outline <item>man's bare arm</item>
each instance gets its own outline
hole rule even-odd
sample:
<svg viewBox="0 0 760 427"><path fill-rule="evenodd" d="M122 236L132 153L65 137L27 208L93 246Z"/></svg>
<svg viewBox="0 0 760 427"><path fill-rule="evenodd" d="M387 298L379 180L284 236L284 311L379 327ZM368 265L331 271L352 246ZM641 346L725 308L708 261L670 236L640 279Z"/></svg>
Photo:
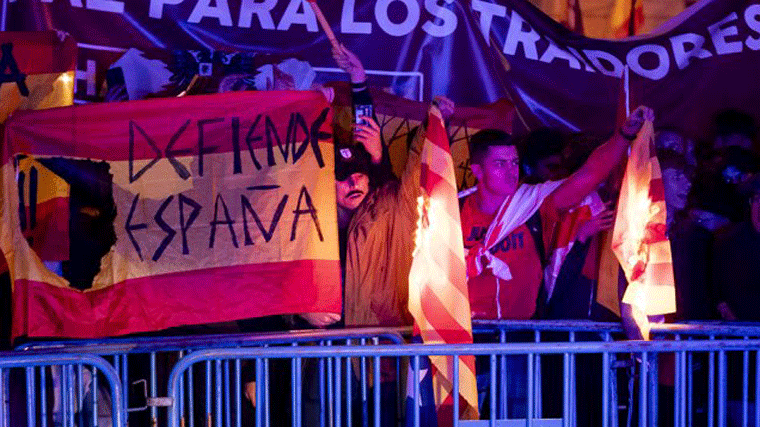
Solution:
<svg viewBox="0 0 760 427"><path fill-rule="evenodd" d="M608 176L626 155L631 141L642 127L645 121L654 119L654 113L650 108L641 106L631 113L622 127L607 141L595 149L584 164L554 191L551 197L556 208L562 210L576 206Z"/></svg>

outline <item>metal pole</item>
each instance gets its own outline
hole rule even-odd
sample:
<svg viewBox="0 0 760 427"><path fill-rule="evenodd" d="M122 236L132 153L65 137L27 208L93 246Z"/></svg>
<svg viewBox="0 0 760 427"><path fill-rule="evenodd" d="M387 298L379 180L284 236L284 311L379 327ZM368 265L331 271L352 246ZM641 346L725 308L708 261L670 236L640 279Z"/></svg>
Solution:
<svg viewBox="0 0 760 427"><path fill-rule="evenodd" d="M0 31L6 31L7 12L9 0L1 0L3 1L2 6L2 14L0 24Z"/></svg>

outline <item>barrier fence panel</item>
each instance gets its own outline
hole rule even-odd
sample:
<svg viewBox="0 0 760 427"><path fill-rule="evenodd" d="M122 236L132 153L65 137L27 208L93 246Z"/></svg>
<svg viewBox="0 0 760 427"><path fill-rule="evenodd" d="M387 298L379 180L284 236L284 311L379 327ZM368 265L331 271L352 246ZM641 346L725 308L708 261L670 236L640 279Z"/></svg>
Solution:
<svg viewBox="0 0 760 427"><path fill-rule="evenodd" d="M714 352L698 354L677 352L662 360L666 373L672 372L672 376L666 378L669 382L661 381L661 388L673 394L673 417L676 423L683 421L687 425L714 425L724 420L727 426L760 426L760 405L756 404L760 389L757 365L760 360L760 355L746 350L739 352ZM652 324L651 335L656 340L690 341L699 340L739 340L746 341L760 338L760 324L748 322L733 322L701 321L682 324Z"/></svg>
<svg viewBox="0 0 760 427"><path fill-rule="evenodd" d="M580 391L582 399L587 396L608 396L610 398L601 400L600 419L611 419L612 425L617 425L618 411L618 384L627 384L631 378L626 371L631 365L630 360L618 360L613 367L610 355L604 353L597 355L583 355L578 358L575 354L543 356L539 353L522 363L532 365L532 374L535 378L531 390L532 411L534 415L540 418L544 416L544 411L548 411L547 416L560 416L557 402L546 402L542 397L544 385L552 383L557 375L573 379L565 382L564 395L568 395L568 403L562 407L563 415L570 418L570 425L587 424L592 420L585 420L586 414L581 414L581 420L574 419L577 412L570 409L578 406L577 397ZM473 320L473 331L476 343L553 342L608 342L625 338L620 323L595 322L584 320ZM511 395L517 394L513 387L508 387L509 381L505 376L509 366L514 375L522 373L520 361L525 360L527 356L509 356L502 354L497 356L500 375L499 384L499 396L504 396L499 402L499 414L506 414L510 406L515 407L509 400ZM601 370L598 366L607 366L612 368ZM480 374L480 385L486 382ZM579 404L586 404L585 399ZM627 411L627 404L622 407Z"/></svg>
<svg viewBox="0 0 760 427"><path fill-rule="evenodd" d="M390 372L384 366L405 365L412 372L407 378L418 378L425 370L424 357L432 355L460 356L469 355L485 359L490 370L485 374L490 382L486 394L481 396L482 420L438 420L444 425L461 425L608 426L706 425L715 426L738 425L758 425L756 419L749 423L731 424L727 399L735 385L726 382L727 360L733 355L751 355L753 369L759 364L760 340L734 340L557 342L458 345L346 346L329 348L325 346L199 350L184 357L175 365L169 378L170 426L186 425L193 416L181 402L185 397L181 389L188 374L198 368L205 369L216 387L205 389L214 396L206 396L207 425L304 426L322 426L365 425L370 426L425 425L425 386L416 381L403 387L413 404L406 407L411 411L395 411L399 403L383 389L389 383L406 383L405 370ZM711 386L721 388L715 395L716 412L711 424L690 421L684 414L663 416L662 406L673 406L673 401L655 393L661 379L657 360L673 354L698 355L716 354L716 375ZM583 396L575 382L572 359L587 356L605 356L609 364L588 365L584 369L600 371L594 375L600 390L606 380L601 371L618 368L622 361L633 374L629 418L613 417L614 393ZM509 380L511 369L503 376L498 366L499 356L525 358L528 369L521 385L528 392L524 397L524 405L511 406L503 401L511 396L500 393L504 379ZM255 366L254 412L248 421L237 409L240 399L236 391L239 385L223 374L225 367L247 362ZM286 412L272 413L265 404L272 399L271 388L262 385L275 378L265 368L277 361L284 361L289 365L291 380L285 393L288 403ZM545 359L556 355L559 359L558 376L544 382L541 394L535 393L538 380L534 363L539 356ZM318 395L327 402L323 412L310 412L306 401L313 395L309 389L309 383L319 383ZM321 364L328 366L328 377L326 382L306 366ZM352 392L365 380L369 387L356 395ZM675 384L675 392L682 398L685 384ZM453 414L460 413L458 398L453 400ZM750 394L753 401L760 393L755 387ZM686 364L680 365L684 377ZM454 389L460 388L456 379Z"/></svg>
<svg viewBox="0 0 760 427"><path fill-rule="evenodd" d="M116 370L105 360L97 356L80 354L61 354L57 355L31 352L21 354L17 352L1 352L0 357L0 427L88 426L121 427L125 424L125 409L122 398L121 384ZM106 390L107 400L99 398L99 390Z"/></svg>
<svg viewBox="0 0 760 427"><path fill-rule="evenodd" d="M165 425L166 421L161 415L158 408L170 405L170 401L166 398L166 379L173 364L187 354L200 349L275 346L340 346L354 343L378 345L383 344L402 344L404 340L401 334L408 334L411 328L364 328L360 329L302 330L281 332L243 334L223 334L165 337L138 337L42 342L30 342L15 348L20 352L32 351L36 353L59 354L92 354L104 357L110 362L121 383L120 399L125 403L131 425ZM234 409L240 418L252 413L253 406L246 399L254 389L252 380L258 368L246 363L228 364L218 363L204 369L188 372L184 379L181 390L184 397L179 402L183 409L190 412L210 407L209 403L223 405ZM225 395L223 400L208 402L210 394L202 388L219 387L223 379L225 383L237 385L232 396ZM204 417L187 419L190 427L209 425L233 425L236 420L212 419L208 412ZM275 361L273 367L268 363L260 368L269 378L270 372L276 376L290 376L289 369L284 361ZM314 368L323 379L330 378L333 367L322 363ZM277 396L282 393L282 386L276 382L271 385ZM283 405L276 399L266 404L278 409ZM323 399L316 402L324 409L328 401ZM107 394L101 393L101 400L109 398ZM201 401L196 400L200 395L206 395Z"/></svg>

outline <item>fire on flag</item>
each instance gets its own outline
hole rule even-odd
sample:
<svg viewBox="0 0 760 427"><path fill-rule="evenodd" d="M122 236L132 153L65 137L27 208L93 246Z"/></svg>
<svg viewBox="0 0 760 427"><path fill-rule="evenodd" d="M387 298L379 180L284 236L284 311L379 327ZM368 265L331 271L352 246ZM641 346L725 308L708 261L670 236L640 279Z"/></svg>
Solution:
<svg viewBox="0 0 760 427"><path fill-rule="evenodd" d="M647 316L671 313L676 310L675 293L671 249L666 232L666 210L661 172L654 148L654 132L652 123L647 120L631 146L631 151L621 189L612 241L612 249L624 271L629 284L622 301L630 304ZM639 323L645 319L636 319L644 337L648 337L648 325Z"/></svg>
<svg viewBox="0 0 760 427"><path fill-rule="evenodd" d="M428 115L424 143L422 148L420 185L422 193L418 201L419 220L415 237L415 247L409 280L409 309L415 320L415 330L426 344L472 343L471 317L466 280L466 273L454 168L447 135L441 114L437 107L431 105ZM465 419L477 419L477 392L475 378L474 356L466 356L455 359L449 356L430 356L439 425L449 425L452 420L454 373L454 361L458 362L460 412Z"/></svg>

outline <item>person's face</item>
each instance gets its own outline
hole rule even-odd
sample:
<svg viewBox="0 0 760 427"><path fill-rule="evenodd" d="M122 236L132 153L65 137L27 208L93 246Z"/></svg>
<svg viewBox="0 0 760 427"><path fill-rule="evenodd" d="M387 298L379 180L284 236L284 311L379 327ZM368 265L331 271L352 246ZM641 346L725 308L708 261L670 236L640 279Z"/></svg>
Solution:
<svg viewBox="0 0 760 427"><path fill-rule="evenodd" d="M728 135L720 136L715 139L714 146L716 149L723 148L731 146L737 146L748 150L752 149L752 140L744 135L738 134L730 134Z"/></svg>
<svg viewBox="0 0 760 427"><path fill-rule="evenodd" d="M687 200L687 196L691 187L691 183L689 179L683 171L675 168L669 168L662 171L662 176L664 188L664 196L667 208L681 210L685 208Z"/></svg>
<svg viewBox="0 0 760 427"><path fill-rule="evenodd" d="M366 174L360 173L354 173L344 180L340 181L336 180L337 205L341 207L353 211L358 207L367 195L369 188L369 178Z"/></svg>
<svg viewBox="0 0 760 427"><path fill-rule="evenodd" d="M492 195L507 196L514 194L518 186L519 174L519 157L515 146L495 146L489 148L482 162L471 164L472 174L477 178L481 189Z"/></svg>
<svg viewBox="0 0 760 427"><path fill-rule="evenodd" d="M565 173L562 163L562 157L559 153L539 160L536 164L536 169L535 174L541 181L558 180L564 177Z"/></svg>
<svg viewBox="0 0 760 427"><path fill-rule="evenodd" d="M760 233L760 193L755 193L750 201L750 212L752 224L756 231Z"/></svg>
<svg viewBox="0 0 760 427"><path fill-rule="evenodd" d="M655 141L656 146L660 149L664 149L676 152L681 154L685 154L685 147L684 140L682 136L676 132L670 131L661 131L656 134Z"/></svg>

